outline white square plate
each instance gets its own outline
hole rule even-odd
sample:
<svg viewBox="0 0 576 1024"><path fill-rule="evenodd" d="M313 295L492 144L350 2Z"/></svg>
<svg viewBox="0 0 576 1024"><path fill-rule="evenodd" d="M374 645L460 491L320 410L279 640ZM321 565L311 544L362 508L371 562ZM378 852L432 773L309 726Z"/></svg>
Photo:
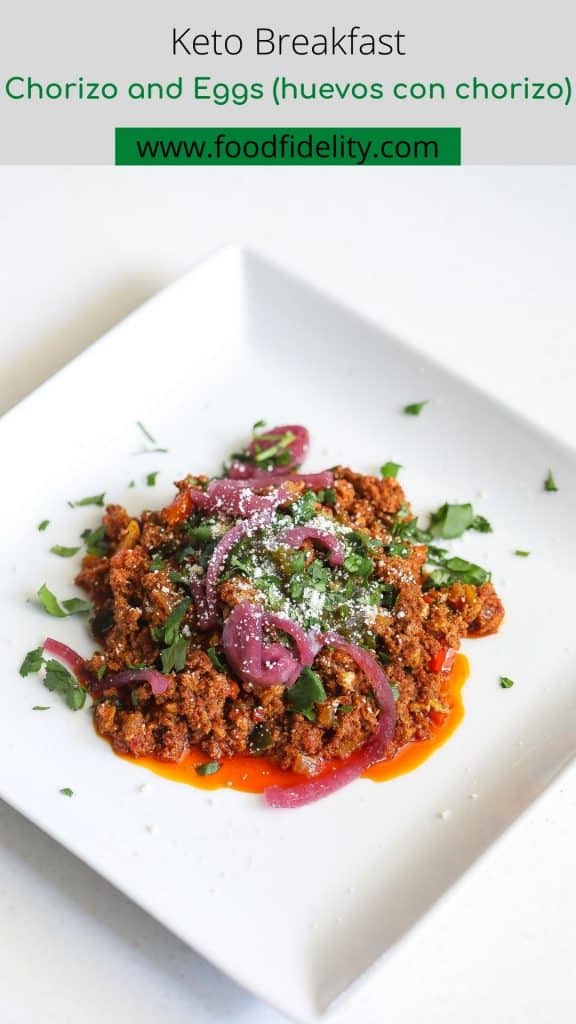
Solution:
<svg viewBox="0 0 576 1024"><path fill-rule="evenodd" d="M576 753L574 665L576 649L572 576L575 564L576 454L337 303L250 254L232 248L206 262L135 313L4 417L0 424L3 487L0 617L2 688L1 795L230 975L289 1016L312 1021L406 932L549 783ZM51 543L74 544L83 527L97 524L97 508L69 508L66 501L103 490L133 511L167 502L172 480L190 471L215 471L261 416L269 422L305 422L313 435L310 470L341 462L370 473L389 458L405 465L401 480L417 512L450 500L471 501L494 523L494 534L468 536L454 548L491 569L509 612L500 635L466 645L473 670L465 691L466 719L453 738L416 772L383 785L361 780L325 801L296 811L269 811L259 797L221 790L210 794L164 780L114 756L92 731L90 712L71 713L34 678L17 675L22 655L49 633L87 652L93 647L84 623L47 618L33 598L44 580L60 597L71 596L75 563L48 554ZM135 456L141 442L134 421L143 420L170 453ZM404 403L430 400L420 418L401 415ZM560 492L545 493L542 484L549 467L554 470ZM160 469L156 490L143 487L144 474ZM497 685L500 673L515 678L515 688L504 691ZM50 712L32 713L33 704L51 704ZM515 548L531 549L530 558L514 557ZM36 524L50 518L49 531L39 534ZM59 795L65 785L75 790L72 800Z"/></svg>

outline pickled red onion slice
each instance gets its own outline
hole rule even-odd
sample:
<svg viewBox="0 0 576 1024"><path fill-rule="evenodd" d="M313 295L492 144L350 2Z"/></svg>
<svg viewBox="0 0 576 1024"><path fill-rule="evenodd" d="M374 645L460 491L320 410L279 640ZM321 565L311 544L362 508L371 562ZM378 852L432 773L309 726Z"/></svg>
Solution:
<svg viewBox="0 0 576 1024"><path fill-rule="evenodd" d="M107 673L96 685L103 690L111 687L118 688L143 682L149 683L153 695L159 695L165 692L169 685L170 679L158 671L153 669L136 669L134 670L126 670L114 673Z"/></svg>
<svg viewBox="0 0 576 1024"><path fill-rule="evenodd" d="M203 582L197 581L191 585L192 593L195 603L197 623L200 629L209 629L214 627L218 620L217 610L218 604L218 583L226 560L232 548L243 538L266 526L270 522L274 509L270 507L247 519L241 521L227 531L217 545L211 557Z"/></svg>
<svg viewBox="0 0 576 1024"><path fill-rule="evenodd" d="M252 440L246 450L247 461L233 461L227 473L231 479L240 479L252 477L258 469L258 455L263 456L268 448L273 449L279 440L288 433L294 435L293 439L287 444L282 446L279 453L289 453L290 459L286 464L258 471L264 476L269 477L283 476L287 471L293 470L302 464L308 452L309 444L309 431L301 425L284 425L271 428Z"/></svg>
<svg viewBox="0 0 576 1024"><path fill-rule="evenodd" d="M396 708L392 692L387 677L374 657L366 650L346 641L336 633L331 632L323 635L322 639L324 643L346 652L367 675L373 687L380 709L378 728L373 737L358 751L353 754L343 765L327 775L298 785L285 788L273 786L265 790L265 800L269 806L280 808L292 808L302 806L327 796L359 777L362 772L382 758L389 743L393 736L396 723Z"/></svg>
<svg viewBox="0 0 576 1024"><path fill-rule="evenodd" d="M310 527L298 527L290 528L281 533L278 538L279 542L294 548L300 548L305 540L309 539L314 541L327 549L330 553L328 560L328 564L334 567L342 565L344 560L344 549L342 543L332 534L327 531Z"/></svg>
<svg viewBox="0 0 576 1024"><path fill-rule="evenodd" d="M234 608L224 625L222 641L227 661L243 682L259 685L293 685L304 667L311 666L320 644L297 624L281 616L266 612L259 606L244 600ZM264 644L263 631L266 626L271 626L293 638L296 648L296 654L280 643Z"/></svg>
<svg viewBox="0 0 576 1024"><path fill-rule="evenodd" d="M81 655L65 644L52 638L46 638L43 644L43 648L44 652L62 663L81 684L85 686L93 685L95 678L85 667L85 662Z"/></svg>

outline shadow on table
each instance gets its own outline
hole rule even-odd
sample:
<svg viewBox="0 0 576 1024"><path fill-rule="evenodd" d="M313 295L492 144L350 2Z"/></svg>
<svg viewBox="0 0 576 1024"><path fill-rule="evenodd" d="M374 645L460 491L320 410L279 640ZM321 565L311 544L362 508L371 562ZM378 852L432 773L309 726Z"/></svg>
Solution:
<svg viewBox="0 0 576 1024"><path fill-rule="evenodd" d="M196 953L92 870L5 803L0 800L0 850L41 879L65 906L71 903L84 915L95 920L100 928L111 935L113 949L117 950L119 944L134 956L135 950L142 963L142 970L157 979L159 991L176 988L182 1001L190 1004L190 1020L199 1020L198 1011L202 1012L202 1019L216 1022L265 1020L267 1024L281 1024L285 1019L265 1007ZM4 878L4 886L9 887L9 879Z"/></svg>
<svg viewBox="0 0 576 1024"><path fill-rule="evenodd" d="M150 277L129 275L100 290L91 298L71 310L61 323L40 334L27 345L26 350L11 359L11 365L3 372L0 390L0 415L6 411L60 369L122 319L161 289L167 282Z"/></svg>

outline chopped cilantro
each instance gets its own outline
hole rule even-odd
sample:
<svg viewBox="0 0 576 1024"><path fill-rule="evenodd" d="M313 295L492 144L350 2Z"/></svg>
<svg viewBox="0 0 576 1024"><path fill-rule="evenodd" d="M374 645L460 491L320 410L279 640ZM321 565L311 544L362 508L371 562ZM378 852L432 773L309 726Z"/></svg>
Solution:
<svg viewBox="0 0 576 1024"><path fill-rule="evenodd" d="M67 558L71 557L78 553L81 547L68 547L60 545L54 545L50 548L50 552L55 554L60 557Z"/></svg>
<svg viewBox="0 0 576 1024"><path fill-rule="evenodd" d="M189 579L184 575L174 570L169 573L168 577L171 582L182 585L188 585Z"/></svg>
<svg viewBox="0 0 576 1024"><path fill-rule="evenodd" d="M553 474L550 469L546 478L544 482L544 490L548 492L558 492L558 487L555 481Z"/></svg>
<svg viewBox="0 0 576 1024"><path fill-rule="evenodd" d="M345 569L353 575L357 575L363 577L367 577L372 573L374 566L373 561L367 557L356 553L352 553L346 557L343 564Z"/></svg>
<svg viewBox="0 0 576 1024"><path fill-rule="evenodd" d="M74 791L69 787L64 787L59 790L59 793L66 796L70 798L74 795Z"/></svg>
<svg viewBox="0 0 576 1024"><path fill-rule="evenodd" d="M81 537L84 541L86 548L88 554L99 557L106 556L108 549L105 539L106 533L104 526L100 526L92 530L89 527L82 532Z"/></svg>
<svg viewBox="0 0 576 1024"><path fill-rule="evenodd" d="M25 677L32 673L39 672L43 664L43 648L40 646L31 650L26 654L19 670L22 677Z"/></svg>
<svg viewBox="0 0 576 1024"><path fill-rule="evenodd" d="M96 671L96 675L98 680L101 681L106 673L107 669L107 665L103 664L98 667Z"/></svg>
<svg viewBox="0 0 576 1024"><path fill-rule="evenodd" d="M155 437L148 431L141 421L136 421L136 424L145 437L149 442L153 444L157 444Z"/></svg>
<svg viewBox="0 0 576 1024"><path fill-rule="evenodd" d="M322 681L317 673L309 668L304 668L295 684L291 687L285 690L285 699L310 722L315 721L316 714L314 705L325 701L327 697Z"/></svg>
<svg viewBox="0 0 576 1024"><path fill-rule="evenodd" d="M390 688L395 702L399 699L399 690L396 684L392 683L390 686Z"/></svg>
<svg viewBox="0 0 576 1024"><path fill-rule="evenodd" d="M90 602L84 599L78 598L73 598L61 601L62 607L65 611L66 615L72 615L91 612L92 606Z"/></svg>
<svg viewBox="0 0 576 1024"><path fill-rule="evenodd" d="M468 530L473 530L483 533L492 532L492 527L488 520L482 515L475 515L473 508L470 503L460 504L452 504L446 503L431 514L428 532L431 537L440 537L444 539L453 539L461 537Z"/></svg>
<svg viewBox="0 0 576 1024"><path fill-rule="evenodd" d="M266 426L266 422L264 419L260 419L254 423L252 429L252 433L254 434L260 429L261 429Z"/></svg>
<svg viewBox="0 0 576 1024"><path fill-rule="evenodd" d="M304 524L314 517L316 514L317 495L312 491L305 491L301 497L290 506L289 511L297 524Z"/></svg>
<svg viewBox="0 0 576 1024"><path fill-rule="evenodd" d="M391 532L393 537L399 540L409 540L418 543L428 543L431 539L431 535L428 531L421 529L418 525L417 519L415 517L411 519L397 518L393 523ZM405 514L405 510L401 510L401 514Z"/></svg>
<svg viewBox="0 0 576 1024"><path fill-rule="evenodd" d="M83 707L86 699L86 690L81 687L77 681L67 669L59 662L54 659L51 659L46 662L46 672L44 680L44 685L52 692L60 693L64 698L69 708L73 710L78 710Z"/></svg>
<svg viewBox="0 0 576 1024"><path fill-rule="evenodd" d="M44 583L38 591L38 597L46 612L51 615L57 617L66 617L66 616L91 611L91 605L88 601L78 598L68 599L60 602Z"/></svg>
<svg viewBox="0 0 576 1024"><path fill-rule="evenodd" d="M425 400L420 402L408 404L402 410L404 414L412 416L418 416L422 410L429 400Z"/></svg>
<svg viewBox="0 0 576 1024"><path fill-rule="evenodd" d="M186 656L189 644L189 640L179 635L174 641L161 652L162 669L164 673L168 673L174 670L178 672L184 669L186 661Z"/></svg>
<svg viewBox="0 0 576 1024"><path fill-rule="evenodd" d="M471 504L450 504L446 503L431 514L429 528L431 535L445 539L454 539L462 536L467 529L471 528L474 521L474 512Z"/></svg>
<svg viewBox="0 0 576 1024"><path fill-rule="evenodd" d="M353 709L353 705L351 704L342 704L338 706L337 711L340 713L348 713L352 711Z"/></svg>
<svg viewBox="0 0 576 1024"><path fill-rule="evenodd" d="M33 706L32 710L37 711L42 711L49 710L51 706L44 706L37 705Z"/></svg>
<svg viewBox="0 0 576 1024"><path fill-rule="evenodd" d="M221 767L220 763L215 761L211 761L203 764L197 765L195 768L196 773L200 776L207 776L212 775L218 772Z"/></svg>
<svg viewBox="0 0 576 1024"><path fill-rule="evenodd" d="M46 530L50 523L50 520L46 519L44 519L38 524L37 529L38 531L42 532Z"/></svg>
<svg viewBox="0 0 576 1024"><path fill-rule="evenodd" d="M38 591L38 597L46 612L51 615L57 617L65 617L65 614L55 596L47 587L44 583Z"/></svg>
<svg viewBox="0 0 576 1024"><path fill-rule="evenodd" d="M166 568L166 564L163 558L159 555L155 555L152 560L149 566L149 572L156 572L164 570Z"/></svg>
<svg viewBox="0 0 576 1024"><path fill-rule="evenodd" d="M135 454L161 453L166 453L168 449L161 447L157 447L158 443L151 433L146 428L141 421L136 421L137 426L144 436L147 441L156 447L150 448L145 446L141 451Z"/></svg>
<svg viewBox="0 0 576 1024"><path fill-rule="evenodd" d="M514 681L508 677L504 676L500 676L499 681L501 688L510 688L514 685Z"/></svg>
<svg viewBox="0 0 576 1024"><path fill-rule="evenodd" d="M199 547L213 539L213 533L212 526L206 522L199 525L188 527L186 531L187 536L193 546Z"/></svg>
<svg viewBox="0 0 576 1024"><path fill-rule="evenodd" d="M527 550L517 549L514 552L515 556L522 557L529 557L531 553L531 552Z"/></svg>
<svg viewBox="0 0 576 1024"><path fill-rule="evenodd" d="M156 483L157 477L159 475L159 471L154 471L146 475L146 485L149 487L154 487Z"/></svg>
<svg viewBox="0 0 576 1024"><path fill-rule="evenodd" d="M478 586L490 580L491 574L480 566L458 557L453 557L446 559L442 556L434 559L429 556L429 561L440 566L426 577L424 589L448 587L455 582L459 582Z"/></svg>
<svg viewBox="0 0 576 1024"><path fill-rule="evenodd" d="M163 626L159 627L157 631L162 634L162 638L166 644L171 644L176 639L183 619L190 604L190 599L185 599L177 605L170 614ZM155 636L155 639L160 638Z"/></svg>
<svg viewBox="0 0 576 1024"><path fill-rule="evenodd" d="M399 471L403 466L397 463L389 461L383 464L380 468L380 474L382 478L386 478L391 477L396 478Z"/></svg>
<svg viewBox="0 0 576 1024"><path fill-rule="evenodd" d="M292 460L292 455L289 449L292 442L296 440L296 435L289 430L281 434L274 433L254 434L253 448L251 458L254 462L267 468L284 465L289 465Z"/></svg>
<svg viewBox="0 0 576 1024"><path fill-rule="evenodd" d="M409 545L396 541L392 541L386 548L387 553L392 556L396 556L404 558L408 557L410 550Z"/></svg>
<svg viewBox="0 0 576 1024"><path fill-rule="evenodd" d="M490 523L484 516L480 515L475 515L473 520L469 528L470 529L483 533L489 533L494 531Z"/></svg>
<svg viewBox="0 0 576 1024"><path fill-rule="evenodd" d="M157 641L161 641L166 645L161 654L162 668L163 672L168 673L174 670L181 671L185 668L187 650L189 645L189 639L180 635L180 626L191 601L187 597L175 607L162 627L156 627L151 630L153 638Z"/></svg>
<svg viewBox="0 0 576 1024"><path fill-rule="evenodd" d="M207 649L207 653L213 666L220 672L226 672L226 667L218 654L215 647L211 647Z"/></svg>
<svg viewBox="0 0 576 1024"><path fill-rule="evenodd" d="M67 502L72 507L81 507L94 505L102 508L104 504L105 492L100 494L86 497L73 502Z"/></svg>

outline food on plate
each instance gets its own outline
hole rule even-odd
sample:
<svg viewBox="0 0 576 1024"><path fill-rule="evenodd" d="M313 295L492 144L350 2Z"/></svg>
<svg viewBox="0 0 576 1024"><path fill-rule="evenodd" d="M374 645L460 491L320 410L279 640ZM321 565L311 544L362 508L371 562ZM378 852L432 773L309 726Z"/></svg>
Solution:
<svg viewBox="0 0 576 1024"><path fill-rule="evenodd" d="M119 755L180 764L194 752L197 774L212 775L233 758L263 759L274 767L275 784L264 790L267 803L291 808L325 796L353 780L373 764L393 758L408 744L429 739L435 723L449 712L446 682L462 638L495 633L503 619L503 607L486 570L450 553L444 544L471 529L490 532L490 524L468 505L441 505L424 529L413 514L397 477L401 465L389 461L378 478L340 466L314 473L299 472L310 445L307 429L295 424L268 429L259 422L248 445L233 456L222 477L190 475L179 481L175 498L164 508L132 516L120 505L108 505L76 580L94 604L91 627L100 648L87 661L56 640L45 641L43 656L69 669L77 690L91 694L96 729Z"/></svg>

